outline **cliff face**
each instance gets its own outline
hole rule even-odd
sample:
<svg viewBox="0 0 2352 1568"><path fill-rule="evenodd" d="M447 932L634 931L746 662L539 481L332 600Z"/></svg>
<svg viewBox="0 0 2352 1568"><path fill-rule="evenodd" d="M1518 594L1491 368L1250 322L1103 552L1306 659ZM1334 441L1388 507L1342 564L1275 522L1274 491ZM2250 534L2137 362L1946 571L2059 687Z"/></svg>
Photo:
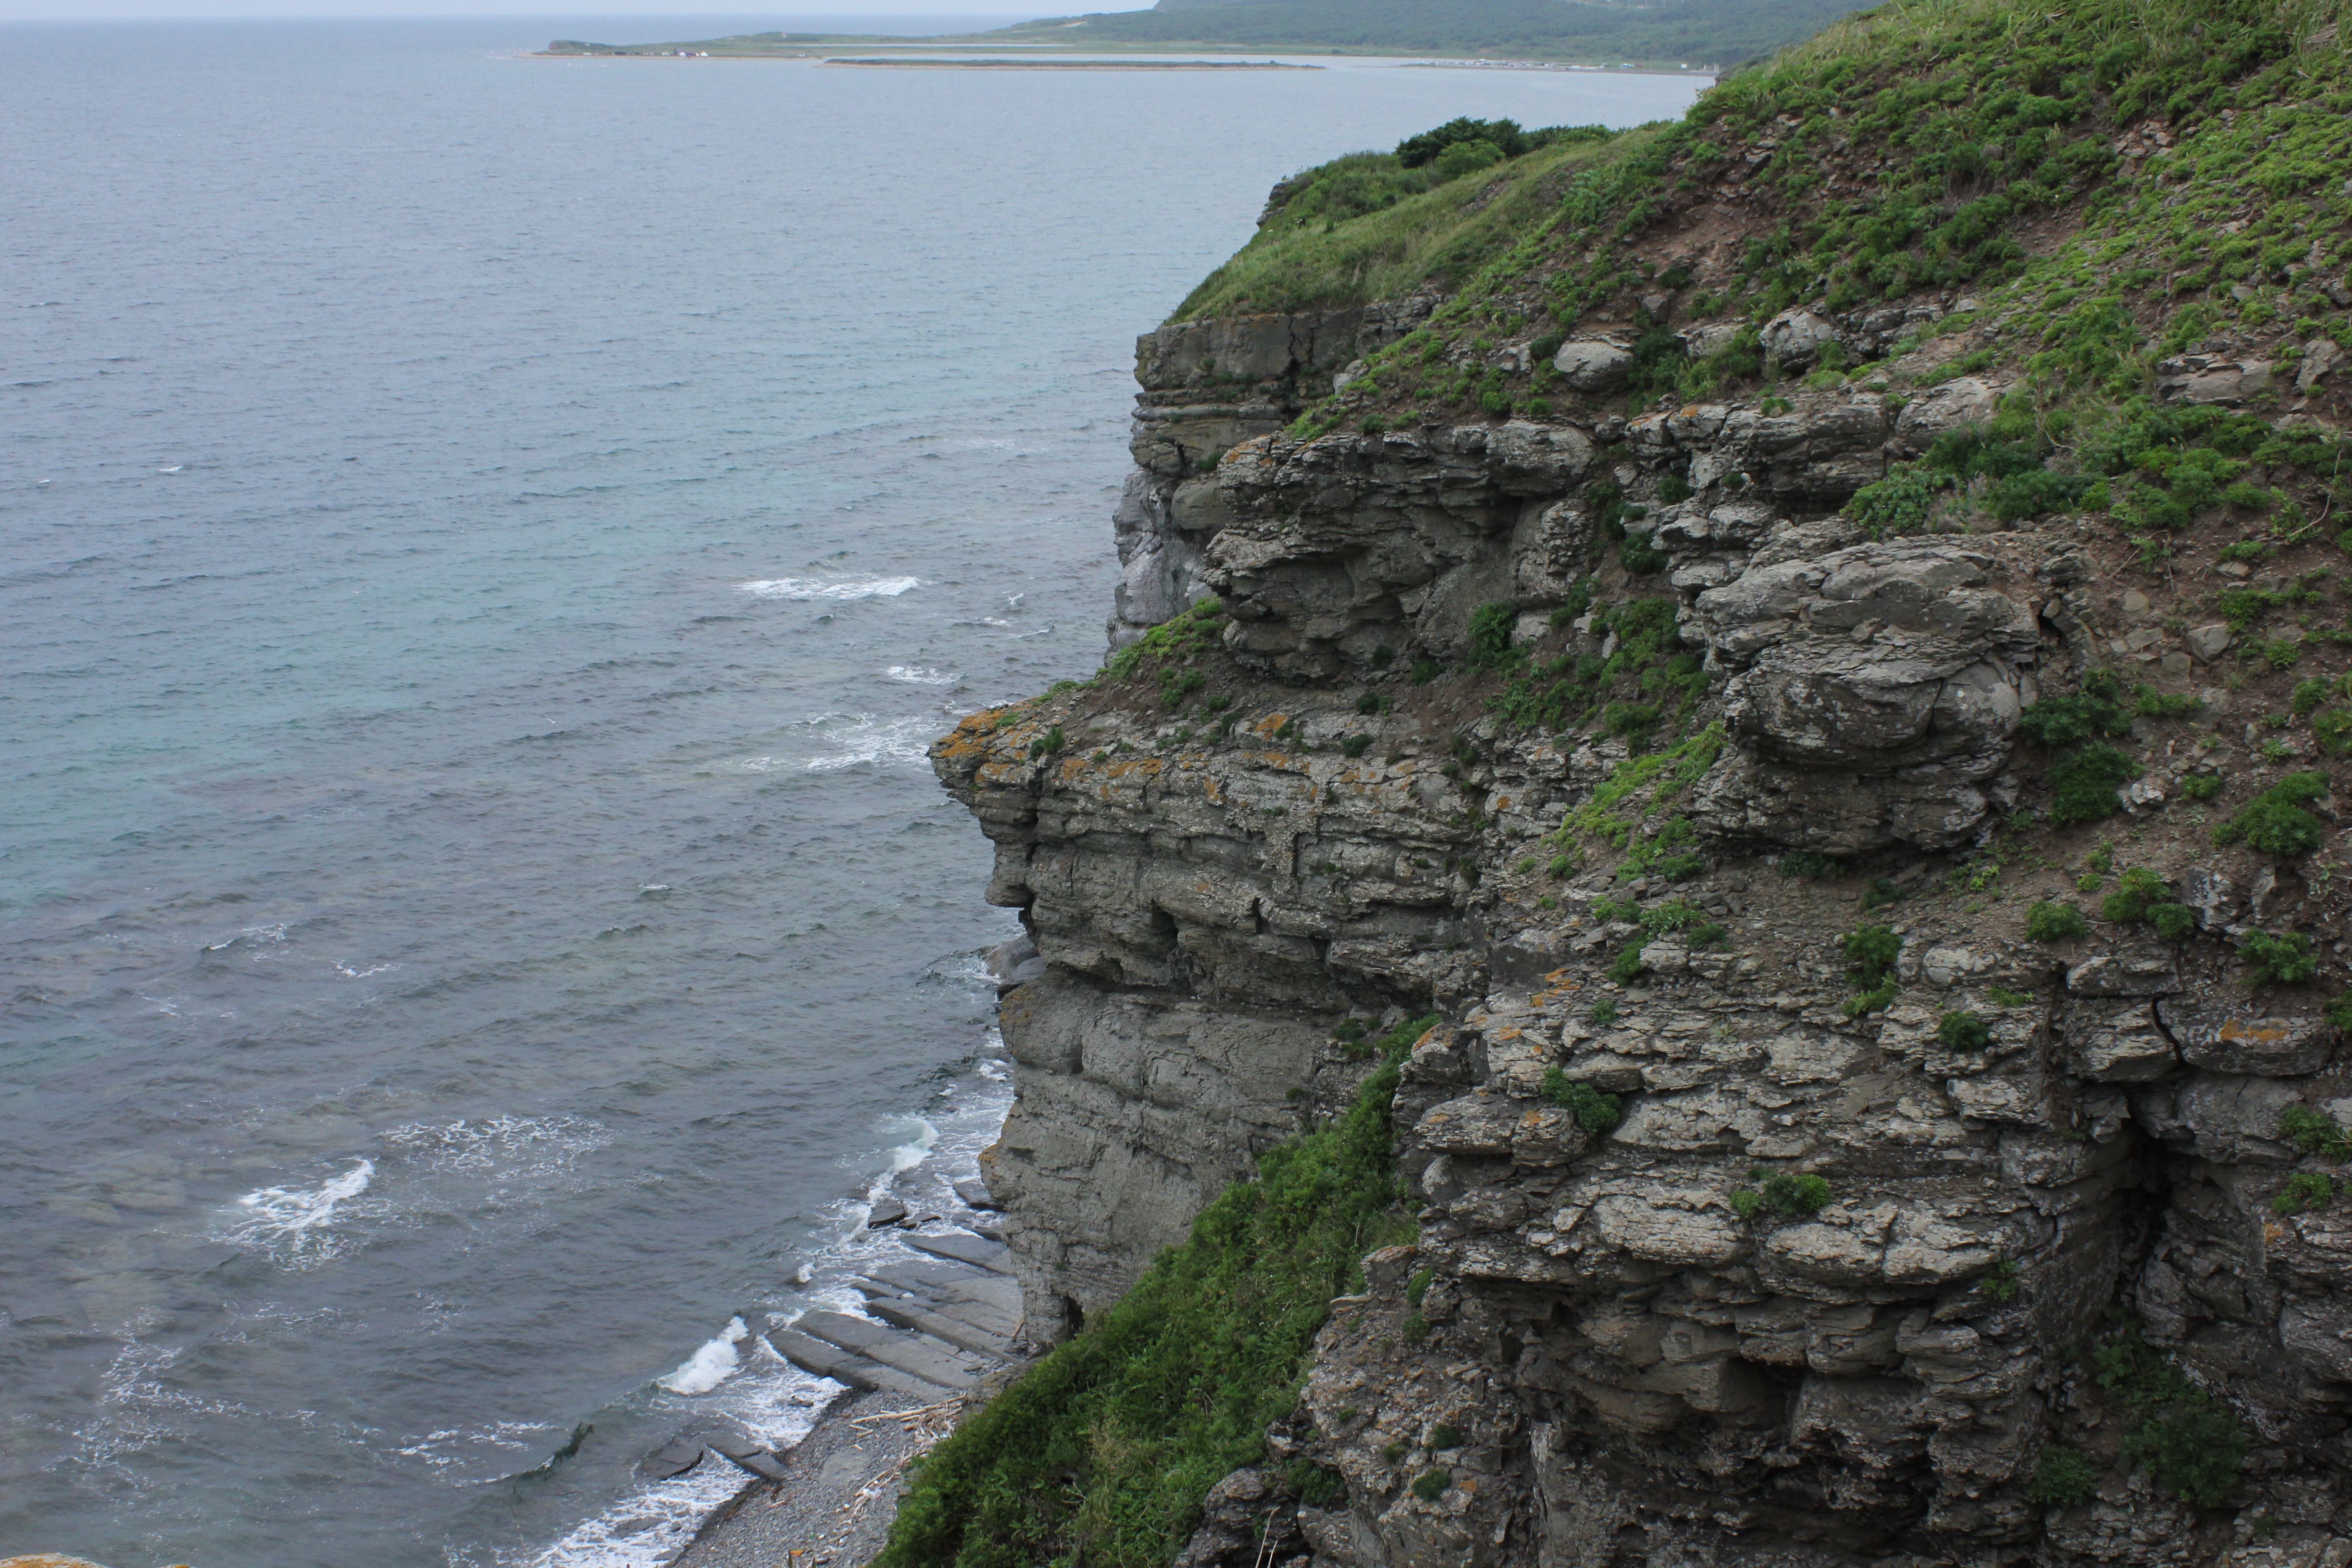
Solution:
<svg viewBox="0 0 2352 1568"><path fill-rule="evenodd" d="M1004 1005L1019 1099L989 1164L1037 1333L1081 1326L1265 1147L1345 1102L1363 1076L1354 1040L1434 1005L1448 1019L1413 1047L1394 1106L1421 1239L1368 1260L1365 1292L1333 1302L1295 1425L1271 1449L1344 1479L1344 1500L1252 1469L1219 1488L1185 1561L1334 1564L2343 1563L2352 1561L2352 1218L2336 1197L2352 1087L2342 1056L2332 728L2345 680L2336 605L2312 586L2334 531L2247 520L2211 499L2160 559L2120 514L2159 461L2102 469L2046 433L2054 402L2015 321L1952 287L1841 307L1826 296L1750 318L1751 370L1689 400L1643 394L1644 355L1698 362L1729 342L1704 309L1731 291L1766 217L1742 186L1792 132L1786 115L1702 164L1736 171L1635 229L1622 293L1586 297L1545 342L1530 294L1443 331L1457 299L1186 321L1146 336L1113 643L1138 647L1095 682L966 721L934 761L998 847L992 900L1020 908L1049 970ZM2333 492L2278 439L2335 440L2334 340L2274 312L2164 359L2162 308L2126 298L2149 372L2141 417L2245 432L2236 471L2321 516ZM1542 394L1432 416L1425 382L1532 376ZM2336 229L2308 229L2305 301L2348 300ZM1949 455L2007 439L2032 463L1952 468ZM2049 256L2082 238L2063 222L2024 237ZM2273 835L2245 815L2274 806L2311 824ZM2097 136L2182 137L2145 116ZM2305 602L2300 633L2249 616Z"/></svg>

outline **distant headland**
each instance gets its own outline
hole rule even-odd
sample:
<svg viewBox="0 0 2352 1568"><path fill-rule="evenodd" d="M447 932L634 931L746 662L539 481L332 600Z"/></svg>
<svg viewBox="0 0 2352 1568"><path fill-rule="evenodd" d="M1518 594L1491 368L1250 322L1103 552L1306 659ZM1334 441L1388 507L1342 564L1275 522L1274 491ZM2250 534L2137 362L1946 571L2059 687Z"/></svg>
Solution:
<svg viewBox="0 0 2352 1568"><path fill-rule="evenodd" d="M1016 47L1025 55L1164 55L1171 52L1449 57L1448 63L1538 65L1717 74L1801 38L1858 7L1855 0L1668 0L1641 7L1575 0L1160 0L1153 9L1039 19L982 33L918 37L763 31L702 40L630 44L555 39L545 56L811 59L869 65ZM1049 63L1042 60L937 61L989 69ZM1194 62L1152 61L1147 68L1196 68ZM856 62L825 58L846 47L861 51ZM1257 60L1239 68L1282 68L1278 62Z"/></svg>

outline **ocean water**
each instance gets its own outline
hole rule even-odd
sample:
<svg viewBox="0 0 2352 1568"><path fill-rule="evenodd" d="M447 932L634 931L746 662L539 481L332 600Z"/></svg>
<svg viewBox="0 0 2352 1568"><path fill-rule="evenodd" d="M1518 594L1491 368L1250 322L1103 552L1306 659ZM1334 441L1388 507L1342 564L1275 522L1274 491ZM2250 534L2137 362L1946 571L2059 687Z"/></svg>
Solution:
<svg viewBox="0 0 2352 1568"><path fill-rule="evenodd" d="M491 23L56 26L0 28L0 1552L66 1550L121 1568L653 1563L675 1547L723 1477L649 1488L630 1474L646 1447L720 1414L789 1441L834 1390L779 1366L748 1331L842 1291L867 1198L895 1182L919 1203L991 1137L1005 1097L976 955L1014 924L981 902L988 847L929 777L922 749L961 713L1093 668L1115 571L1107 519L1124 469L1131 340L1246 237L1267 185L1300 166L1465 113L1628 124L1680 111L1696 80L1395 68L1168 76L851 71L772 62L551 61L517 58L552 37L689 37L751 24L604 18Z"/></svg>

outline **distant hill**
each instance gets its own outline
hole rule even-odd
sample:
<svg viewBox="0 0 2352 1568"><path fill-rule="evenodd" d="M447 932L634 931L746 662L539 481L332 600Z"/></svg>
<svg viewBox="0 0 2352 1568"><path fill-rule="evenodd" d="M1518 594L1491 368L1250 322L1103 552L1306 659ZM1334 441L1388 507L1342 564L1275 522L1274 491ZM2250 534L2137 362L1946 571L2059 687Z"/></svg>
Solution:
<svg viewBox="0 0 2352 1568"><path fill-rule="evenodd" d="M1290 50L1350 50L1623 63L1731 66L1810 36L1863 5L1856 0L1669 0L1656 5L1598 4L1582 0L1170 0L1152 10L1096 14L1022 24L982 37L1009 41L1049 39L1069 47L1149 46Z"/></svg>
<svg viewBox="0 0 2352 1568"><path fill-rule="evenodd" d="M731 57L793 57L847 46L907 53L1001 46L1101 52L1162 50L1377 53L1723 68L1771 53L1864 6L1864 0L1665 0L1646 5L1592 0L1160 0L1156 9L1046 18L982 34L921 38L862 35L765 32L692 42L616 45L558 39L548 52L563 55L706 53Z"/></svg>

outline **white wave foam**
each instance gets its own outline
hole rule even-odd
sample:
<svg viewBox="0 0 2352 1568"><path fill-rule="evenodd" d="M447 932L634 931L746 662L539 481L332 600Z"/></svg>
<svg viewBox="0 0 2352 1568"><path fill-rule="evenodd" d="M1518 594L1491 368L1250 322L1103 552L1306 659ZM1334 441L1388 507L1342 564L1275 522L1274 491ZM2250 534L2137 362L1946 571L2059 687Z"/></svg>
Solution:
<svg viewBox="0 0 2352 1568"><path fill-rule="evenodd" d="M734 1373L742 1360L736 1346L751 1333L740 1316L731 1318L723 1331L698 1348L686 1363L656 1382L664 1389L680 1395L702 1394L714 1389Z"/></svg>
<svg viewBox="0 0 2352 1568"><path fill-rule="evenodd" d="M356 1158L352 1169L312 1188L276 1186L257 1190L235 1200L244 1215L228 1232L228 1240L238 1246L257 1246L291 1259L330 1257L335 1250L326 1232L334 1223L339 1206L368 1190L375 1171L372 1160Z"/></svg>
<svg viewBox="0 0 2352 1568"><path fill-rule="evenodd" d="M892 1163L889 1173L877 1181L872 1195L879 1196L896 1176L920 1164L938 1142L940 1135L939 1128L927 1119L917 1117L912 1119L917 1130L911 1139L890 1149L889 1155Z"/></svg>
<svg viewBox="0 0 2352 1568"><path fill-rule="evenodd" d="M921 761L940 726L938 721L927 715L887 721L863 716L825 738L839 749L837 754L808 760L803 765L808 772L830 772L867 764L885 764Z"/></svg>
<svg viewBox="0 0 2352 1568"><path fill-rule="evenodd" d="M288 927L283 922L270 925L244 928L235 934L217 942L207 945L202 950L208 952L224 951L241 942L250 945L282 943L287 940Z"/></svg>
<svg viewBox="0 0 2352 1568"><path fill-rule="evenodd" d="M411 1156L424 1170L496 1173L504 1179L540 1180L566 1173L580 1155L609 1145L613 1135L598 1122L577 1117L506 1117L463 1119L445 1124L411 1123L383 1134L385 1142Z"/></svg>
<svg viewBox="0 0 2352 1568"><path fill-rule="evenodd" d="M905 683L929 686L947 686L954 684L961 679L961 672L937 670L922 667L891 666L885 671L887 678Z"/></svg>
<svg viewBox="0 0 2352 1568"><path fill-rule="evenodd" d="M740 1493L749 1478L723 1460L708 1458L684 1476L634 1488L551 1545L522 1560L530 1568L647 1568L672 1561L712 1513ZM684 1424L688 1415L705 1422L718 1416L742 1428L781 1453L804 1438L826 1407L848 1390L842 1384L808 1374L786 1362L761 1337L749 1336L739 1373L712 1392L663 1402ZM667 1391L667 1380L657 1380L656 1386Z"/></svg>
<svg viewBox="0 0 2352 1568"><path fill-rule="evenodd" d="M398 969L400 965L394 963L387 963L372 965L363 969L354 969L337 961L333 966L339 973L350 978L364 978Z"/></svg>
<svg viewBox="0 0 2352 1568"><path fill-rule="evenodd" d="M911 575L830 580L789 577L748 581L738 585L740 589L758 597L799 601L843 601L876 596L897 596L920 585L920 580Z"/></svg>

